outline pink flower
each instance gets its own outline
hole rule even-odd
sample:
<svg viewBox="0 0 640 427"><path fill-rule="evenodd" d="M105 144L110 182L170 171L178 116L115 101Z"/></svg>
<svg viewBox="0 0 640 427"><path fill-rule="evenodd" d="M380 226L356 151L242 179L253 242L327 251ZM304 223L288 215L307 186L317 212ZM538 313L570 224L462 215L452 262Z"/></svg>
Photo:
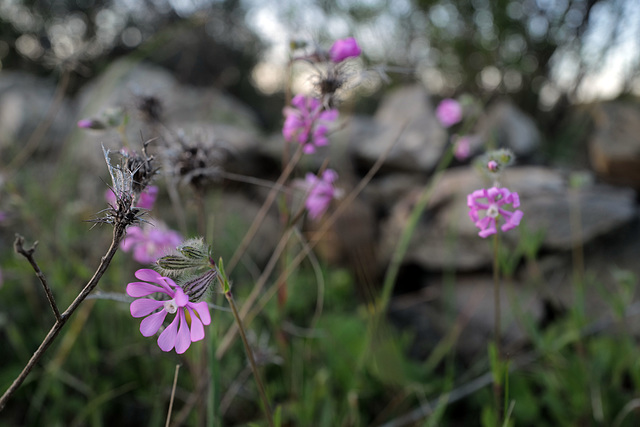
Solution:
<svg viewBox="0 0 640 427"><path fill-rule="evenodd" d="M121 249L125 252L133 251L133 258L138 262L144 264L154 263L159 258L165 255L172 250L182 242L180 234L175 231L169 229L161 223L157 226L147 223L142 226L132 226L127 229L127 233L121 244Z"/></svg>
<svg viewBox="0 0 640 427"><path fill-rule="evenodd" d="M505 188L491 187L493 188L476 190L467 196L467 204L470 210L469 213L470 218L475 222L476 227L480 229L479 236L485 238L497 232L496 227L497 221L500 216L504 217L505 221L501 228L503 232L510 230L518 226L523 216L523 212L519 210L512 212L505 210L503 206L510 203L514 209L520 206L519 195L515 192L511 192ZM479 218L479 210L487 210L483 218ZM478 201L481 199L486 199L486 203Z"/></svg>
<svg viewBox="0 0 640 427"><path fill-rule="evenodd" d="M339 191L334 188L333 183L339 177L334 170L328 169L323 172L322 179L311 173L307 173L303 187L309 192L305 202L305 206L312 220L316 220L325 213L333 199L339 196Z"/></svg>
<svg viewBox="0 0 640 427"><path fill-rule="evenodd" d="M443 100L442 100L436 109L436 116L442 125L447 128L461 121L462 117L462 108L459 102L453 99L448 98Z"/></svg>
<svg viewBox="0 0 640 427"><path fill-rule="evenodd" d="M142 209L151 210L153 207L159 191L157 186L149 185L139 196L136 202L134 203L135 207L142 208ZM105 200L111 205L116 205L116 199L115 195L111 189L108 189L105 193Z"/></svg>
<svg viewBox="0 0 640 427"><path fill-rule="evenodd" d="M293 97L291 104L295 107L285 107L284 114L286 118L283 127L283 136L288 141L294 140L303 145L303 149L305 153L315 153L316 147L325 146L329 143L326 134L328 130L327 124L336 120L338 116L338 111L334 109L324 111L321 102L313 97L308 97L300 94Z"/></svg>
<svg viewBox="0 0 640 427"><path fill-rule="evenodd" d="M183 289L177 285L171 278L164 277L152 269L139 269L134 276L144 282L132 282L127 285L126 291L129 296L136 298L130 305L130 314L136 318L145 317L140 324L140 331L145 338L156 334L162 325L167 315L177 313L172 322L160 333L157 342L161 350L167 352L175 348L176 353L181 354L187 350L192 342L200 341L205 337L204 325L209 325L211 321L209 310L206 302L190 302ZM168 296L168 300L159 301L149 298L142 298L155 293L161 293ZM146 282L156 283L158 286Z"/></svg>
<svg viewBox="0 0 640 427"><path fill-rule="evenodd" d="M93 120L89 119L82 119L77 122L77 126L80 128L84 128L87 129L92 127L93 125Z"/></svg>
<svg viewBox="0 0 640 427"><path fill-rule="evenodd" d="M353 57L357 57L361 54L361 50L356 41L354 37L348 37L350 38L340 39L335 41L331 47L329 51L330 58L332 62L337 63L341 62L346 59Z"/></svg>
<svg viewBox="0 0 640 427"><path fill-rule="evenodd" d="M470 146L470 139L468 136L464 136L457 139L454 144L454 154L455 158L459 161L464 161L469 157L471 149Z"/></svg>
<svg viewBox="0 0 640 427"><path fill-rule="evenodd" d="M498 170L498 163L494 160L490 160L487 164L488 171L495 172Z"/></svg>

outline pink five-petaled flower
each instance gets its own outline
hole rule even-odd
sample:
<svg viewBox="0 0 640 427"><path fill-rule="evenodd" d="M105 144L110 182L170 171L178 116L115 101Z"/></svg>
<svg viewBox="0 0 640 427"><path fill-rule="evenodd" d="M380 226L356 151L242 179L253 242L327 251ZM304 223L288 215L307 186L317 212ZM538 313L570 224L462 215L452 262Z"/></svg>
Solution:
<svg viewBox="0 0 640 427"><path fill-rule="evenodd" d="M182 242L182 238L178 232L168 229L163 223L155 224L148 223L141 226L132 226L128 227L126 235L121 244L121 249L125 252L133 251L133 258L138 262L144 264L154 263L159 258L165 255L172 250Z"/></svg>
<svg viewBox="0 0 640 427"><path fill-rule="evenodd" d="M329 55L332 62L337 63L341 62L346 59L353 57L357 57L361 54L361 50L356 41L354 37L348 37L350 38L340 39L335 41L331 47L329 51Z"/></svg>
<svg viewBox="0 0 640 427"><path fill-rule="evenodd" d="M322 103L317 99L299 94L294 97L291 103L294 107L285 107L284 114L286 117L283 128L283 136L288 141L294 140L303 145L303 150L306 154L315 152L316 147L324 146L328 144L328 140L326 136L328 129L327 124L336 120L338 116L338 111L334 109L323 111Z"/></svg>
<svg viewBox="0 0 640 427"><path fill-rule="evenodd" d="M450 98L442 100L436 109L436 116L439 121L443 126L447 128L461 121L463 112L462 107L459 102Z"/></svg>
<svg viewBox="0 0 640 427"><path fill-rule="evenodd" d="M189 301L189 297L185 293L172 279L162 276L152 269L141 269L136 271L135 276L144 282L133 282L128 284L126 290L128 295L137 299L131 303L130 308L131 315L136 318L145 317L140 324L140 331L144 337L149 337L157 333L168 314L177 314L172 322L160 333L157 342L161 350L167 352L175 348L177 354L182 354L187 350L192 342L200 341L205 337L204 325L209 325L211 321L207 303L203 301L195 303ZM145 297L154 293L162 293L168 296L169 300L159 301ZM146 282L156 283L158 286Z"/></svg>
<svg viewBox="0 0 640 427"><path fill-rule="evenodd" d="M514 209L520 206L519 195L515 192L510 192L507 188L503 188L491 187L493 188L476 190L467 196L467 205L470 209L469 214L470 218L474 221L476 227L480 229L479 236L485 238L497 232L496 227L498 218L501 216L505 219L505 223L501 227L502 231L505 232L518 226L523 216L523 212L519 210L511 212L504 209L504 205L511 204ZM479 216L479 210L486 210L485 214L482 219ZM480 199L486 199L486 202L481 202Z"/></svg>
<svg viewBox="0 0 640 427"><path fill-rule="evenodd" d="M328 169L323 172L321 179L312 173L306 174L304 186L308 193L305 205L311 219L316 220L324 214L328 208L332 200L339 195L339 191L334 188L333 183L338 177L337 173L332 169Z"/></svg>

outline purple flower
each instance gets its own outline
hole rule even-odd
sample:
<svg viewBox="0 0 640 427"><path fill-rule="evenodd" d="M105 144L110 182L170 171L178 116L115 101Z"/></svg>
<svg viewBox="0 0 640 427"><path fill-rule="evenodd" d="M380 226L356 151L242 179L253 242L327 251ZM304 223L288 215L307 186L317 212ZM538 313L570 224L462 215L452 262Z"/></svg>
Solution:
<svg viewBox="0 0 640 427"><path fill-rule="evenodd" d="M462 117L462 108L459 102L453 99L448 98L443 100L442 100L436 109L436 117L445 128L447 128L461 121Z"/></svg>
<svg viewBox="0 0 640 427"><path fill-rule="evenodd" d="M139 196L134 204L134 206L142 209L151 210L153 207L159 191L157 186L149 185L144 190ZM117 201L115 195L111 189L108 189L105 193L105 200L111 205L115 205Z"/></svg>
<svg viewBox="0 0 640 427"><path fill-rule="evenodd" d="M324 111L321 102L313 97L309 97L299 94L294 97L291 103L294 107L285 107L284 114L286 118L283 127L283 135L286 141L290 141L294 140L303 145L303 149L305 153L315 153L316 147L325 146L329 143L326 134L328 130L327 124L336 120L338 116L338 111L334 109Z"/></svg>
<svg viewBox="0 0 640 427"><path fill-rule="evenodd" d="M498 218L501 216L505 219L505 223L501 227L502 231L505 232L518 226L523 216L523 212L519 210L511 212L504 209L504 205L511 204L514 209L520 206L519 195L515 192L510 192L507 188L503 188L491 187L493 188L476 190L467 196L467 204L470 210L469 213L470 218L475 222L476 227L480 229L479 236L485 238L497 232L496 227ZM483 218L479 218L479 210L486 210L485 214ZM486 203L478 201L481 199L486 199Z"/></svg>
<svg viewBox="0 0 640 427"><path fill-rule="evenodd" d="M77 122L77 126L80 128L90 129L93 125L93 120L89 119L82 119Z"/></svg>
<svg viewBox="0 0 640 427"><path fill-rule="evenodd" d="M181 243L182 239L179 233L169 229L161 223L157 227L153 224L144 224L142 227L138 226L132 226L127 229L127 233L121 244L121 249L125 252L133 251L133 258L138 262L144 264L154 263L159 258L165 255Z"/></svg>
<svg viewBox="0 0 640 427"><path fill-rule="evenodd" d="M325 213L333 199L339 196L339 191L334 188L333 183L339 177L334 170L328 169L323 172L322 179L311 173L307 173L303 186L308 193L305 205L311 219L316 220Z"/></svg>
<svg viewBox="0 0 640 427"><path fill-rule="evenodd" d="M471 144L469 136L464 136L457 139L454 144L454 154L455 158L459 161L464 161L469 157L471 150L470 146Z"/></svg>
<svg viewBox="0 0 640 427"><path fill-rule="evenodd" d="M341 62L346 59L353 57L357 57L361 54L361 50L356 41L354 37L348 37L350 38L340 39L335 41L331 47L329 51L330 58L332 62L337 63Z"/></svg>
<svg viewBox="0 0 640 427"><path fill-rule="evenodd" d="M164 277L152 269L139 269L134 275L143 282L132 282L127 285L126 291L129 296L136 298L130 305L130 314L136 318L145 317L140 324L140 331L144 337L149 337L157 333L168 314L177 314L171 323L160 333L157 342L161 350L167 352L175 348L176 353L181 354L187 350L192 342L200 341L205 337L204 325L209 325L211 321L209 310L206 302L190 302L183 289L177 285L171 278ZM161 293L168 296L168 300L159 301L149 298L143 298L155 293ZM146 282L156 283L158 286Z"/></svg>

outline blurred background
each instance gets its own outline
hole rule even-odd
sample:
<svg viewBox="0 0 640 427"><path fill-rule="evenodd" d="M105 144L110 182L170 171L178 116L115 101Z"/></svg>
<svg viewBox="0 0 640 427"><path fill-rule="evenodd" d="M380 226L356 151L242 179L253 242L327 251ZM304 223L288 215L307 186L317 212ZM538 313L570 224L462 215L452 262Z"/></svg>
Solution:
<svg viewBox="0 0 640 427"><path fill-rule="evenodd" d="M637 321L624 323L640 311L636 301L640 231L637 191L640 187L640 2L636 0L48 0L0 0L0 341L0 387L10 384L52 324L51 312L28 263L11 251L15 232L39 243L37 257L63 308L90 277L112 234L107 226L92 228L86 221L103 208L108 175L99 145L118 150L126 138L134 145L153 138L188 147L209 169L274 181L282 170L282 108L292 94L311 91L316 70L308 64L290 66L291 56L329 47L337 39L355 36L364 54L346 68L349 82L340 94L343 121L331 135L332 146L304 158L293 176L319 170L325 157L340 174L339 186L348 193L379 158L385 157L382 169L332 227L314 253L287 282L289 294L268 301L251 326L254 346L264 357L262 368L274 404L281 405L284 426L423 425L423 417L436 414L425 425L476 425L492 405L487 344L492 334L492 250L467 218L466 195L484 184L467 159L453 160L418 225L394 286L386 320L362 357L372 304L380 293L386 267L422 191L456 133L477 136L471 157L490 144L512 148L519 160L507 174L509 188L519 191L525 216L522 226L506 235L500 266L506 283L504 333L510 356L522 363L511 377L517 425L637 425L640 376ZM216 309L207 340L183 356L161 353L153 339L142 338L122 296L138 265L127 253L118 253L98 289L116 300L87 300L0 417L0 425L164 425L175 364L183 364L176 399L175 425L242 425L264 421L239 341L219 348L233 320L228 313ZM205 205L216 215L211 232L217 257L230 258L268 193L262 186L226 178L207 189ZM281 217L274 207L233 277L241 306L283 232ZM160 179L161 195L152 216L187 236L195 234L198 191L191 186L180 187L188 220L178 218ZM446 129L435 119L434 108L442 98L468 99L474 123ZM124 107L130 122L103 132L76 128L78 119L98 117L113 106ZM302 230L308 239L319 227L308 220ZM163 166L162 178L180 172L180 168ZM220 140L233 149L223 156L217 151ZM392 153L386 150L407 124ZM451 402L439 398L452 389Z"/></svg>

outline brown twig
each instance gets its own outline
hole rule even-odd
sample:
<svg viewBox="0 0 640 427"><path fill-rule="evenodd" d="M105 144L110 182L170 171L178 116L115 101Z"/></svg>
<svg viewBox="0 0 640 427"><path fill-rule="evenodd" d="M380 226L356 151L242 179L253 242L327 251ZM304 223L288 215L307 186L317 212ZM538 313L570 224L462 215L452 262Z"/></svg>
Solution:
<svg viewBox="0 0 640 427"><path fill-rule="evenodd" d="M118 249L120 243L125 234L126 225L121 223L117 223L114 227L112 242L106 254L102 257L101 262L93 276L66 310L60 315L60 319L57 320L21 372L11 385L0 398L0 411L3 410L7 402L24 381L47 350L55 340L57 336L68 320L78 307L94 289L105 272Z"/></svg>
<svg viewBox="0 0 640 427"><path fill-rule="evenodd" d="M24 237L16 233L16 238L14 242L14 251L24 256L29 262L35 271L36 275L42 284L48 300L57 322L61 321L61 315L57 306L52 292L44 275L33 257L38 241L35 241L30 249L24 249Z"/></svg>

